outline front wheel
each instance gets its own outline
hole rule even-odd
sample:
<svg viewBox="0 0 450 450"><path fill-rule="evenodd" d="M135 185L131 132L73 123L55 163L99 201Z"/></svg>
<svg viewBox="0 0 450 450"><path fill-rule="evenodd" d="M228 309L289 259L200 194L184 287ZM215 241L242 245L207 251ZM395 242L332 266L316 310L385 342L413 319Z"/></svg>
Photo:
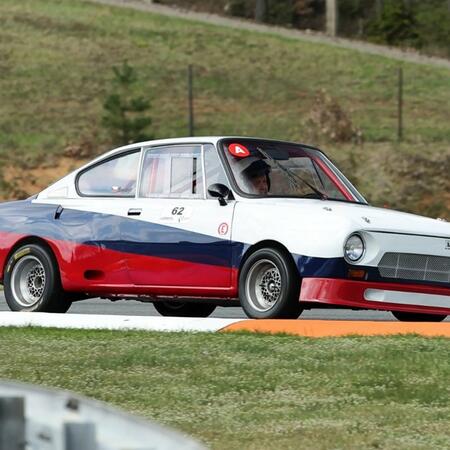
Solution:
<svg viewBox="0 0 450 450"><path fill-rule="evenodd" d="M258 250L251 254L242 267L239 280L239 295L242 307L247 315L252 318L263 319L297 319L303 311L299 302L300 284L299 274L293 260L277 249L268 248Z"/></svg>
<svg viewBox="0 0 450 450"><path fill-rule="evenodd" d="M412 313L397 311L391 311L392 315L399 321L412 322L441 322L446 319L447 315L426 314L416 313Z"/></svg>
<svg viewBox="0 0 450 450"><path fill-rule="evenodd" d="M67 311L71 305L71 301L66 298L61 286L59 271L53 256L47 249L39 245L31 244L20 247L12 254L7 263L4 278L4 292L6 301L9 307L13 311L48 312L63 313Z"/></svg>
<svg viewBox="0 0 450 450"><path fill-rule="evenodd" d="M153 304L158 313L163 316L178 317L208 317L216 309L216 305L203 303L177 302L162 301L160 302L156 302Z"/></svg>

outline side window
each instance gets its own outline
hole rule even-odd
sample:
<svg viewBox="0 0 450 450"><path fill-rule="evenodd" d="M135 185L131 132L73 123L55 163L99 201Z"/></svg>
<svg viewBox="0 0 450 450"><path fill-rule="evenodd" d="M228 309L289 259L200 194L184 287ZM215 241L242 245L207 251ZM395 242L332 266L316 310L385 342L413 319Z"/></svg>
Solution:
<svg viewBox="0 0 450 450"><path fill-rule="evenodd" d="M212 185L218 183L222 184L229 187L229 185L223 166L216 149L212 144L208 144L204 146L205 169L206 179L206 186L207 188ZM208 198L213 198L208 194L207 194Z"/></svg>
<svg viewBox="0 0 450 450"><path fill-rule="evenodd" d="M77 181L77 188L81 195L90 196L135 197L137 176L140 155L140 151L131 153L108 160L82 172Z"/></svg>
<svg viewBox="0 0 450 450"><path fill-rule="evenodd" d="M144 157L139 196L144 197L195 198L203 198L204 193L203 188L203 176L201 160L201 146L185 146L163 147L151 148L147 150Z"/></svg>

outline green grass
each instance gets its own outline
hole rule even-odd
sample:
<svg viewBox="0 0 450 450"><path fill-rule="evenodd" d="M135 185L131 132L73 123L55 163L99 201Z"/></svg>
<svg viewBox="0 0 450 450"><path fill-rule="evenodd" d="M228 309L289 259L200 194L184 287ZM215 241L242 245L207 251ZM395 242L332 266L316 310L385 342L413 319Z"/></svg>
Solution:
<svg viewBox="0 0 450 450"><path fill-rule="evenodd" d="M442 197L450 190L448 174L450 167L450 72L445 69L412 64L325 45L309 43L278 36L233 29L124 9L98 5L82 0L1 0L0 5L0 157L3 166L22 165L25 179L29 166L53 161L68 146L88 142L96 155L114 146L101 124L103 102L109 92L113 76L112 67L126 60L137 69L140 76L139 90L152 98L153 133L156 138L187 135L187 66L193 63L195 72L196 135L226 134L259 136L292 140L320 145L349 171L345 172L371 202L429 215L450 218L450 199ZM362 129L365 144L354 148L350 144L326 143L315 137L307 123L317 92L325 88L351 117L355 126ZM396 142L396 107L397 69L401 63L404 69L405 87L405 142L400 145ZM415 181L424 177L415 175L415 163L404 169L411 155L416 153L437 157L437 166L443 167L444 177L431 170L420 191L414 187ZM36 192L44 187L37 176ZM23 183L18 179L13 180L18 191ZM55 179L65 174L55 170ZM358 164L354 163L354 155L359 155ZM0 197L11 197L6 191Z"/></svg>
<svg viewBox="0 0 450 450"><path fill-rule="evenodd" d="M155 133L159 136L186 135L186 67L193 62L196 71L197 133L258 135L302 141L307 133L303 124L316 92L323 88L336 97L347 111L351 111L355 124L363 129L367 141L391 140L395 138L396 114L396 70L400 63L386 58L275 36L230 29L123 9L96 5L80 0L2 0L0 7L0 58L2 66L0 116L1 145L3 152L59 152L68 143L80 141L80 137L97 138L100 151L107 147L107 140L100 124L102 105L112 77L111 67L126 59L140 70L142 89L153 97ZM450 141L448 118L450 110L450 75L448 70L403 63L405 73L406 137L412 141Z"/></svg>
<svg viewBox="0 0 450 450"><path fill-rule="evenodd" d="M448 339L430 339L412 336L376 338L311 339L280 335L163 333L1 328L0 333L0 377L67 389L111 403L122 408L184 431L198 438L215 449L359 449L363 448L408 449L450 448L450 435L448 420L450 413L450 352Z"/></svg>

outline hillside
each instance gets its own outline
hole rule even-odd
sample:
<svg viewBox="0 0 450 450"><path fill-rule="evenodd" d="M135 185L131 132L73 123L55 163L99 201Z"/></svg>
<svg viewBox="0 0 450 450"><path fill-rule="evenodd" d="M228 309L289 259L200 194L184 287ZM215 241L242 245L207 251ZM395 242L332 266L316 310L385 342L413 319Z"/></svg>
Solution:
<svg viewBox="0 0 450 450"><path fill-rule="evenodd" d="M183 136L187 133L186 69L189 64L194 64L195 81L196 134L237 134L289 139L322 146L337 161L371 201L427 214L449 216L450 130L450 72L445 69L403 63L405 78L405 141L396 144L396 117L397 61L324 45L308 43L281 37L225 28L119 8L97 5L81 0L2 0L0 7L0 96L0 157L3 161L3 198L36 191L68 169L67 159L59 161L68 148L80 148L81 156L91 157L113 146L101 125L102 104L110 88L113 67L126 60L137 69L140 77L140 90L152 98L153 133L157 137ZM362 142L338 142L322 131L341 124L328 118L326 110L337 107L338 114L350 118L349 127L362 132ZM39 176L44 165L47 177Z"/></svg>

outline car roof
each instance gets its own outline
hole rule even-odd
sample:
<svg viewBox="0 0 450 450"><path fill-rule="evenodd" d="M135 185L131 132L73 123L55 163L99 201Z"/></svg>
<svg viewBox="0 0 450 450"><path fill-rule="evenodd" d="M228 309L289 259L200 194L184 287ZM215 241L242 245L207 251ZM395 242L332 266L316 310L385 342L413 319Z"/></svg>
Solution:
<svg viewBox="0 0 450 450"><path fill-rule="evenodd" d="M203 142L216 143L224 137L216 136L197 136L195 137L186 137L170 138L151 140L139 142L132 143L127 145L116 148L111 152L116 152L123 151L129 149L133 149L137 147L142 147L162 145L181 144L187 144Z"/></svg>
<svg viewBox="0 0 450 450"><path fill-rule="evenodd" d="M106 157L109 157L119 153L138 148L152 146L186 144L209 143L216 145L221 139L234 139L238 140L240 139L251 140L251 139L268 141L279 142L283 142L292 144L301 145L310 149L317 150L317 148L303 143L258 137L225 135L226 136L207 136L185 137L161 139L137 142L116 148L100 155L89 163L89 165Z"/></svg>
<svg viewBox="0 0 450 450"><path fill-rule="evenodd" d="M152 140L139 142L135 142L124 146L118 147L100 155L95 159L90 161L89 165L92 163L105 158L111 156L134 149L145 147L152 146L179 144L190 144L202 142L216 144L223 137L211 136L203 136L199 137L189 137L171 138Z"/></svg>

